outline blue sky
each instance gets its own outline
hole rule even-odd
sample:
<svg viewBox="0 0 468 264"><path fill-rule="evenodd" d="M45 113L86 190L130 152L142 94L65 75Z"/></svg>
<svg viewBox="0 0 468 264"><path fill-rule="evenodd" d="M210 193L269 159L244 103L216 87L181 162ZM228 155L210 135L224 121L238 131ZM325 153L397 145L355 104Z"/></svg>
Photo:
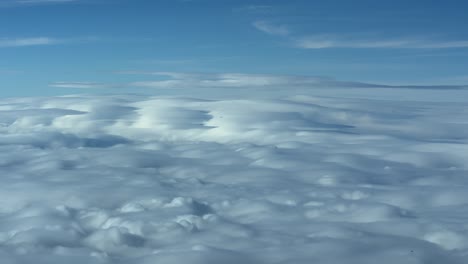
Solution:
<svg viewBox="0 0 468 264"><path fill-rule="evenodd" d="M119 92L151 92L182 87L252 87L296 85L356 86L361 83L387 85L462 85L468 83L468 17L466 13L468 2L451 0L441 1L385 1L359 0L353 1L338 0L319 1L305 0L275 1L207 0L1 0L0 8L0 96L53 95L83 92L90 93L106 91Z"/></svg>

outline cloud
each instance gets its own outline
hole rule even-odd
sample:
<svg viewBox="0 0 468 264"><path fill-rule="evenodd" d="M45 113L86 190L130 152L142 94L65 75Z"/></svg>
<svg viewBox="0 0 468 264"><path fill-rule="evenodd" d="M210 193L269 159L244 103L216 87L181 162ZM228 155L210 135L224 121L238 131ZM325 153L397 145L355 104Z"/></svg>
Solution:
<svg viewBox="0 0 468 264"><path fill-rule="evenodd" d="M114 85L102 83L88 82L54 82L49 85L49 86L59 88L68 88L87 89L91 89L108 88L117 87Z"/></svg>
<svg viewBox="0 0 468 264"><path fill-rule="evenodd" d="M331 79L321 77L305 76L283 75L261 74L227 73L194 73L172 72L149 72L127 71L120 74L151 75L157 76L160 79L151 81L141 81L130 83L134 86L153 88L181 88L186 87L209 88L277 88L289 86L292 87L297 87L314 86L332 82Z"/></svg>
<svg viewBox="0 0 468 264"><path fill-rule="evenodd" d="M18 38L0 38L0 48L24 47L33 46L46 46L50 45L71 44L83 44L90 43L102 40L102 39L98 37L94 37L89 37L65 38L40 37Z"/></svg>
<svg viewBox="0 0 468 264"><path fill-rule="evenodd" d="M15 2L21 4L31 4L48 3L64 3L71 2L75 2L78 0L17 0L13 2Z"/></svg>
<svg viewBox="0 0 468 264"><path fill-rule="evenodd" d="M100 89L131 88L164 89L177 89L181 90L186 89L239 89L247 91L270 91L287 93L289 91L301 91L306 93L310 90L324 88L345 88L349 89L360 88L368 88L379 89L383 88L406 89L461 90L468 89L468 85L393 85L351 81L345 81L327 77L315 76L260 74L230 73L196 73L174 72L128 71L121 71L116 74L136 75L145 75L154 76L154 80L135 81L126 83L73 82L54 82L49 84L49 86L59 88Z"/></svg>
<svg viewBox="0 0 468 264"><path fill-rule="evenodd" d="M34 37L32 38L0 38L0 48L13 47L39 46L52 45L63 43L63 40L47 37Z"/></svg>
<svg viewBox="0 0 468 264"><path fill-rule="evenodd" d="M295 46L300 48L307 49L341 48L385 48L408 49L436 49L459 48L468 48L468 41L438 41L426 40L404 39L378 40L372 40L347 38L342 38L326 36L313 36L311 37L305 37L295 38L293 41Z"/></svg>
<svg viewBox="0 0 468 264"><path fill-rule="evenodd" d="M76 2L80 0L3 0L1 4L5 6L16 5L27 5L46 4L56 4L67 3Z"/></svg>
<svg viewBox="0 0 468 264"><path fill-rule="evenodd" d="M72 96L0 99L0 223L1 263L75 264L122 263L143 264L154 263L225 264L344 263L350 264L373 263L385 264L406 263L466 263L468 238L466 202L468 198L466 173L468 169L466 103L454 104L451 96L445 96L437 103L419 101L424 91L405 98L400 94L394 100L379 92L366 91L361 99L353 99L337 93L333 97L297 96L293 93L283 97L270 99L238 98L218 99L123 95L107 96Z"/></svg>
<svg viewBox="0 0 468 264"><path fill-rule="evenodd" d="M0 8L3 7L22 7L41 5L60 4L73 3L81 1L82 0L4 0L0 1Z"/></svg>
<svg viewBox="0 0 468 264"><path fill-rule="evenodd" d="M352 37L347 37L330 34L325 34L309 36L302 36L292 35L291 32L287 26L283 25L278 26L266 21L259 20L252 23L253 26L258 30L273 36L279 36L284 38L291 43L293 47L304 49L316 49L339 48L348 48L363 49L367 48L378 49L390 48L397 49L439 49L462 48L468 48L468 40L462 40L440 41L423 38L405 38L383 39L367 39Z"/></svg>
<svg viewBox="0 0 468 264"><path fill-rule="evenodd" d="M153 75L157 77L157 80L145 81L138 81L127 84L130 86L152 88L226 88L249 89L257 88L266 89L274 89L278 90L295 88L296 89L333 88L395 88L418 89L464 89L468 86L458 85L439 85L435 86L427 85L390 85L351 81L345 81L337 80L332 78L316 76L284 75L262 74L226 73L192 73L170 72L152 72L126 71L119 74L148 75Z"/></svg>
<svg viewBox="0 0 468 264"><path fill-rule="evenodd" d="M290 34L290 33L289 29L285 26L281 25L280 26L276 25L274 25L266 21L254 21L252 25L257 29L268 34L273 35L282 36L286 36Z"/></svg>
<svg viewBox="0 0 468 264"><path fill-rule="evenodd" d="M243 12L255 14L271 14L275 12L275 7L271 5L246 5L246 6L235 8L234 7L234 11L239 12Z"/></svg>

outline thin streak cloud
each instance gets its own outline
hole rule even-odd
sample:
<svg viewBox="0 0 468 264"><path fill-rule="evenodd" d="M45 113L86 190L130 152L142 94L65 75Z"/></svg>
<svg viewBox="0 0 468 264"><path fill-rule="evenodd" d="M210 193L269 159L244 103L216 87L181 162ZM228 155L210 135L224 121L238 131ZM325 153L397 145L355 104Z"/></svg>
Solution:
<svg viewBox="0 0 468 264"><path fill-rule="evenodd" d="M62 41L57 39L46 37L33 37L31 38L0 38L0 48L3 47L3 48L8 47L17 47L34 46L53 45L61 43Z"/></svg>
<svg viewBox="0 0 468 264"><path fill-rule="evenodd" d="M295 46L300 48L307 49L341 48L356 48L360 49L365 48L388 48L411 49L437 49L460 48L468 48L468 41L442 41L420 40L403 39L381 40L366 40L344 39L329 37L305 37L303 38L295 39L294 42Z"/></svg>
<svg viewBox="0 0 468 264"><path fill-rule="evenodd" d="M83 89L89 89L108 88L112 88L116 86L114 85L107 84L103 83L89 82L55 82L48 85L51 87L60 88L64 88Z"/></svg>
<svg viewBox="0 0 468 264"><path fill-rule="evenodd" d="M76 2L76 0L20 0L16 1L13 1L20 4L31 4L48 3L63 3L72 2Z"/></svg>
<svg viewBox="0 0 468 264"><path fill-rule="evenodd" d="M286 36L290 34L289 30L286 26L282 25L274 25L266 21L256 21L251 24L258 30L271 35L284 36Z"/></svg>
<svg viewBox="0 0 468 264"><path fill-rule="evenodd" d="M304 49L316 49L341 48L366 49L364 48L379 49L391 48L396 49L439 49L462 48L468 48L468 40L433 40L425 38L404 38L382 39L364 39L349 37L344 37L331 34L327 34L308 36L301 36L293 35L287 26L283 25L275 25L266 21L256 21L252 23L253 27L262 32L270 35L284 37L287 41L291 42L293 47Z"/></svg>
<svg viewBox="0 0 468 264"><path fill-rule="evenodd" d="M81 0L2 0L0 3L0 7L6 7L25 6L30 6L48 4L59 4L74 3L79 1Z"/></svg>
<svg viewBox="0 0 468 264"><path fill-rule="evenodd" d="M173 72L122 71L117 74L140 75L150 75L156 78L153 80L135 81L127 83L116 84L106 83L84 82L54 82L49 86L59 88L81 88L85 89L104 88L112 88L135 87L153 89L202 89L206 88L225 89L244 89L281 90L285 88L303 90L321 88L389 88L412 89L443 89L452 90L467 89L468 85L394 85L370 83L362 82L337 80L333 78L314 76L286 75L262 74L226 73L195 73Z"/></svg>
<svg viewBox="0 0 468 264"><path fill-rule="evenodd" d="M84 44L99 41L103 39L96 37L91 37L69 38L64 38L42 37L29 37L27 38L0 38L0 48L26 47L31 46L46 46L50 45L73 44Z"/></svg>

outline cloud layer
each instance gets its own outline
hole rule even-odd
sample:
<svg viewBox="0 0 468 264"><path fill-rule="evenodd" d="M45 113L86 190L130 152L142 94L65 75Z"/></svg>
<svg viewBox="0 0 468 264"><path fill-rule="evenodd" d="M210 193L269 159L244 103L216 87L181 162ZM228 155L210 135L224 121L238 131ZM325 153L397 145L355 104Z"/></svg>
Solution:
<svg viewBox="0 0 468 264"><path fill-rule="evenodd" d="M391 85L349 81L342 81L331 78L314 76L288 75L258 74L230 73L195 73L173 72L124 71L116 73L137 76L146 75L153 76L154 80L135 81L127 83L106 83L84 82L54 82L50 84L51 87L66 88L115 88L136 87L154 89L185 89L189 87L193 89L250 89L253 93L255 90L272 91L293 91L291 90L306 91L309 89L328 88L374 88L425 89L444 89L448 90L457 89L466 89L468 86L464 85Z"/></svg>
<svg viewBox="0 0 468 264"><path fill-rule="evenodd" d="M365 99L295 96L272 99L233 99L219 100L133 96L77 96L5 99L0 101L0 246L0 257L5 264L22 263L56 264L63 263L183 263L200 264L229 263L273 264L290 263L428 263L463 264L468 253L467 204L467 143L466 102L454 103L449 97L438 103L415 101L416 97L403 101L386 98L371 99L369 91Z"/></svg>

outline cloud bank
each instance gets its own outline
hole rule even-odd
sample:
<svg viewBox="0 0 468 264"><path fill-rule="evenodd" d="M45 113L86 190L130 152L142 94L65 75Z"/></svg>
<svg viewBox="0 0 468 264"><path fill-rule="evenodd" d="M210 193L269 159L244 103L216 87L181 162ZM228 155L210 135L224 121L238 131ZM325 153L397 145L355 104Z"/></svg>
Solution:
<svg viewBox="0 0 468 264"><path fill-rule="evenodd" d="M169 97L134 96L78 96L0 99L0 257L4 264L23 263L54 264L65 263L182 263L201 264L230 263L272 264L293 263L435 263L464 264L468 255L467 203L468 139L466 118L467 102L455 103L447 96L437 103L415 101L425 91L419 91L419 96L405 101L377 98L352 99L341 96L327 98L291 95L275 99L234 99L216 100Z"/></svg>
<svg viewBox="0 0 468 264"><path fill-rule="evenodd" d="M305 89L336 88L373 88L377 89L382 88L405 89L444 89L448 90L459 89L467 89L468 85L392 85L350 81L342 81L327 77L291 75L256 74L234 73L195 73L173 72L129 71L116 72L122 74L138 76L145 75L154 76L154 80L134 81L134 82L115 84L117 83L69 82L54 82L50 84L51 87L66 88L113 88L136 87L152 89L185 89L189 87L192 89L205 89L209 88L220 89L253 89L280 91L296 90L301 91Z"/></svg>

